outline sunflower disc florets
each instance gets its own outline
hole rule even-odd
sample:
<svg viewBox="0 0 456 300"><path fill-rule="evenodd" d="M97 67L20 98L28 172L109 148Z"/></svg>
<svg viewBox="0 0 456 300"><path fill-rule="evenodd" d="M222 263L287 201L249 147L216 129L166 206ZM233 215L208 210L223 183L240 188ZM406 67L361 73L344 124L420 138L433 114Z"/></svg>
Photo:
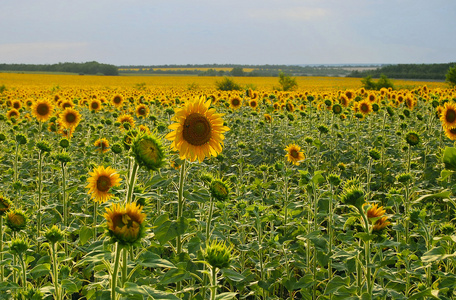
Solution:
<svg viewBox="0 0 456 300"><path fill-rule="evenodd" d="M136 136L132 143L132 153L135 158L138 165L142 166L151 171L156 171L162 167L165 163L165 153L162 145L159 139L154 136L150 134L141 133Z"/></svg>

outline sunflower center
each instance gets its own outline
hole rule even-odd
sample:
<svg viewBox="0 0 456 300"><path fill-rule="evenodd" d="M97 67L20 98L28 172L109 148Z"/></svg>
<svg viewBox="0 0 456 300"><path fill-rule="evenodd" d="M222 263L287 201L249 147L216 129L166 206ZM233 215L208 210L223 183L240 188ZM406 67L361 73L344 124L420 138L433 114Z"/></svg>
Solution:
<svg viewBox="0 0 456 300"><path fill-rule="evenodd" d="M114 96L113 102L117 104L121 103L122 99L118 96L116 96L115 98Z"/></svg>
<svg viewBox="0 0 456 300"><path fill-rule="evenodd" d="M68 113L67 115L66 113L65 120L69 123L74 123L76 120L76 115L72 113Z"/></svg>
<svg viewBox="0 0 456 300"><path fill-rule="evenodd" d="M140 115L145 115L146 111L145 108L142 107L138 109L139 116Z"/></svg>
<svg viewBox="0 0 456 300"><path fill-rule="evenodd" d="M199 113L192 113L185 119L183 129L183 137L185 141L192 145L196 146L200 146L205 144L210 141L211 135L211 125L208 119L204 116Z"/></svg>
<svg viewBox="0 0 456 300"><path fill-rule="evenodd" d="M452 133L450 134L456 134L456 126L455 128L451 128L449 131Z"/></svg>
<svg viewBox="0 0 456 300"><path fill-rule="evenodd" d="M108 176L102 175L97 180L97 190L101 191L102 192L108 192L111 186L111 180Z"/></svg>
<svg viewBox="0 0 456 300"><path fill-rule="evenodd" d="M290 151L290 156L296 159L300 158L299 157L299 152L297 150L293 149Z"/></svg>
<svg viewBox="0 0 456 300"><path fill-rule="evenodd" d="M49 106L47 104L43 103L37 105L37 110L36 108L37 114L38 114L42 116L46 116L49 112Z"/></svg>
<svg viewBox="0 0 456 300"><path fill-rule="evenodd" d="M237 106L240 105L240 100L236 98L232 99L232 104L233 106Z"/></svg>
<svg viewBox="0 0 456 300"><path fill-rule="evenodd" d="M16 102L15 102L13 106L15 109L19 109L20 107L20 103Z"/></svg>
<svg viewBox="0 0 456 300"><path fill-rule="evenodd" d="M453 110L449 109L446 114L446 120L448 123L452 123L456 121L456 112Z"/></svg>
<svg viewBox="0 0 456 300"><path fill-rule="evenodd" d="M367 104L363 103L360 108L362 112L366 113L367 112L369 111L369 108Z"/></svg>
<svg viewBox="0 0 456 300"><path fill-rule="evenodd" d="M93 110L94 109L98 109L99 106L97 102L92 102L91 106Z"/></svg>

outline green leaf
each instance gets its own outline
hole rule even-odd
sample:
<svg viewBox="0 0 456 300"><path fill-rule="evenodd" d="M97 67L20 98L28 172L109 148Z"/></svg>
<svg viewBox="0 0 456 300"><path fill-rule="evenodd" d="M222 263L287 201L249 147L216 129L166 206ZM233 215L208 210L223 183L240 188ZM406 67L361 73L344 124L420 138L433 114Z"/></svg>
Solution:
<svg viewBox="0 0 456 300"><path fill-rule="evenodd" d="M77 293L79 290L77 286L74 282L67 279L63 279L61 283L64 290L69 294Z"/></svg>
<svg viewBox="0 0 456 300"><path fill-rule="evenodd" d="M455 172L447 169L443 169L442 171L441 169L440 177L436 179L439 181L445 181Z"/></svg>
<svg viewBox="0 0 456 300"><path fill-rule="evenodd" d="M452 254L445 254L445 249L441 246L437 247L435 247L428 251L429 252L424 253L421 259L423 262L424 263L428 263L433 262L438 260L442 260L447 258L454 257L456 256L456 252Z"/></svg>
<svg viewBox="0 0 456 300"><path fill-rule="evenodd" d="M325 294L332 294L338 290L340 288L346 286L348 286L350 282L350 278L348 277L343 278L339 276L334 276L328 283L325 290Z"/></svg>
<svg viewBox="0 0 456 300"><path fill-rule="evenodd" d="M430 297L434 299L439 299L438 294L438 290L431 290L431 288L429 288L425 290L417 293L408 298L409 300L420 299L427 299L427 297Z"/></svg>
<svg viewBox="0 0 456 300"><path fill-rule="evenodd" d="M46 263L42 264L40 264L36 266L30 271L33 278L36 279L39 277L47 275L50 273L50 264Z"/></svg>
<svg viewBox="0 0 456 300"><path fill-rule="evenodd" d="M415 199L415 203L417 203L429 198L449 198L451 194L451 191L447 189L444 190L438 193L425 195L422 196L416 200Z"/></svg>
<svg viewBox="0 0 456 300"><path fill-rule="evenodd" d="M239 282L245 279L245 277L241 274L233 270L224 268L225 269L221 269L222 274L227 278L233 281L238 282Z"/></svg>
<svg viewBox="0 0 456 300"><path fill-rule="evenodd" d="M154 232L157 239L162 245L171 240L175 238L179 235L181 235L185 233L188 227L188 220L185 218L181 218L176 221L172 221L168 219L168 215L162 215L155 220L154 227L155 227Z"/></svg>
<svg viewBox="0 0 456 300"><path fill-rule="evenodd" d="M150 297L153 299L176 300L180 299L174 295L173 294L162 291L156 290L150 287L145 285L139 287L136 283L126 282L124 288L122 288L116 287L116 291L120 294L122 295L126 295L130 297L134 295L140 295L148 297Z"/></svg>
<svg viewBox="0 0 456 300"><path fill-rule="evenodd" d="M148 251L144 253L143 253L139 259L139 265L150 268L176 268L174 264L167 260L163 259L158 255L149 251Z"/></svg>
<svg viewBox="0 0 456 300"><path fill-rule="evenodd" d="M236 297L237 293L231 292L226 292L224 293L223 293L216 295L215 299L218 300L230 300Z"/></svg>
<svg viewBox="0 0 456 300"><path fill-rule="evenodd" d="M190 279L190 273L182 269L171 269L163 276L159 282L163 285L166 285L171 283L175 283L183 280Z"/></svg>
<svg viewBox="0 0 456 300"><path fill-rule="evenodd" d="M370 240L373 240L376 236L374 234L364 233L358 233L353 236L359 238L363 241L366 242Z"/></svg>
<svg viewBox="0 0 456 300"><path fill-rule="evenodd" d="M445 165L445 168L449 170L456 171L456 148L454 147L445 147L443 155L443 161Z"/></svg>
<svg viewBox="0 0 456 300"><path fill-rule="evenodd" d="M89 239L93 237L93 228L90 228L86 226L82 226L79 231L79 237L81 246L82 245L86 244Z"/></svg>

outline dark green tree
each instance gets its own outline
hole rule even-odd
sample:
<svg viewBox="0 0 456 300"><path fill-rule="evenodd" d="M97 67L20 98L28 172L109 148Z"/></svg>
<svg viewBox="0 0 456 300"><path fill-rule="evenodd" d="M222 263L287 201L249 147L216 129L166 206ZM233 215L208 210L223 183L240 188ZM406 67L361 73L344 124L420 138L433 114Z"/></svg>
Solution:
<svg viewBox="0 0 456 300"><path fill-rule="evenodd" d="M454 87L456 84L456 65L454 66L449 68L448 72L446 74L446 82L447 82L452 86Z"/></svg>
<svg viewBox="0 0 456 300"><path fill-rule="evenodd" d="M283 91L289 91L294 89L298 87L298 85L296 79L297 78L292 77L288 74L283 74L285 73L281 72L279 74L279 83L281 86Z"/></svg>

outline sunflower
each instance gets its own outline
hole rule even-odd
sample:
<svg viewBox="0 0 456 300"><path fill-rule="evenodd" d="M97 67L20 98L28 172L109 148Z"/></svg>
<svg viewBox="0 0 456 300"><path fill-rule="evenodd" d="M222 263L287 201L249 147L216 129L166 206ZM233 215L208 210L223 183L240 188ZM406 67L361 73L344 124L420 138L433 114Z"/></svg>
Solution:
<svg viewBox="0 0 456 300"><path fill-rule="evenodd" d="M372 231L374 232L378 232L383 230L384 229L389 225L392 223L388 221L387 222L388 216L383 216L375 222L374 226L372 227Z"/></svg>
<svg viewBox="0 0 456 300"><path fill-rule="evenodd" d="M11 210L6 213L6 224L12 231L17 232L22 230L26 228L28 219L27 215L21 210L16 209L12 210Z"/></svg>
<svg viewBox="0 0 456 300"><path fill-rule="evenodd" d="M303 161L305 158L304 153L299 151L302 149L297 145L293 144L289 144L284 150L288 152L287 153L285 156L288 160L290 162L294 164L295 165L299 165L301 161Z"/></svg>
<svg viewBox="0 0 456 300"><path fill-rule="evenodd" d="M375 94L374 93L370 93L367 98L371 103L376 102L377 98Z"/></svg>
<svg viewBox="0 0 456 300"><path fill-rule="evenodd" d="M348 100L352 100L355 96L355 95L354 91L350 90L346 90L344 94L347 98Z"/></svg>
<svg viewBox="0 0 456 300"><path fill-rule="evenodd" d="M379 218L383 216L385 212L385 210L381 205L379 208L377 203L372 205L371 205L369 209L367 211L367 218L370 219L375 219Z"/></svg>
<svg viewBox="0 0 456 300"><path fill-rule="evenodd" d="M235 109L237 109L241 107L242 105L242 99L240 97L236 96L235 96L231 98L230 97L229 103L230 101L230 108Z"/></svg>
<svg viewBox="0 0 456 300"><path fill-rule="evenodd" d="M295 109L294 104L290 101L288 101L285 106L285 109L289 112L293 112Z"/></svg>
<svg viewBox="0 0 456 300"><path fill-rule="evenodd" d="M258 107L258 103L257 100L253 99L252 98L249 102L249 106L253 109L256 109Z"/></svg>
<svg viewBox="0 0 456 300"><path fill-rule="evenodd" d="M45 122L46 121L50 118L53 112L53 105L49 102L51 101L46 100L42 99L44 100L39 100L34 103L32 107L32 113L35 118L39 121Z"/></svg>
<svg viewBox="0 0 456 300"><path fill-rule="evenodd" d="M19 111L16 109L13 108L11 109L6 113L6 117L9 119L13 118L18 119L20 115Z"/></svg>
<svg viewBox="0 0 456 300"><path fill-rule="evenodd" d="M456 127L456 104L448 102L446 102L441 112L440 119L442 124L444 128L452 128Z"/></svg>
<svg viewBox="0 0 456 300"><path fill-rule="evenodd" d="M358 103L358 108L359 112L363 114L365 116L372 112L372 104L367 100L363 100Z"/></svg>
<svg viewBox="0 0 456 300"><path fill-rule="evenodd" d="M135 109L137 117L140 118L146 118L148 115L150 111L148 107L147 106L143 104L139 104Z"/></svg>
<svg viewBox="0 0 456 300"><path fill-rule="evenodd" d="M65 128L73 129L76 128L79 123L81 119L81 117L80 113L76 110L72 108L66 108L60 115L59 123Z"/></svg>
<svg viewBox="0 0 456 300"><path fill-rule="evenodd" d="M104 203L113 196L109 193L110 187L119 186L121 179L118 173L113 168L109 167L105 168L102 166L98 166L91 172L89 174L91 177L86 180L90 183L85 187L89 189L88 194L91 194L91 198L92 198L97 202Z"/></svg>
<svg viewBox="0 0 456 300"><path fill-rule="evenodd" d="M138 165L143 166L149 170L156 171L160 169L165 163L165 155L163 147L160 140L151 134L140 133L133 139L131 148L133 155L135 158Z"/></svg>
<svg viewBox="0 0 456 300"><path fill-rule="evenodd" d="M117 118L117 121L121 123L121 124L120 128L125 130L124 123L128 123L131 129L132 128L135 126L135 122L132 116L127 114L123 114Z"/></svg>
<svg viewBox="0 0 456 300"><path fill-rule="evenodd" d="M112 98L111 102L116 108L117 106L117 108L122 106L124 99L122 95L117 94Z"/></svg>
<svg viewBox="0 0 456 300"><path fill-rule="evenodd" d="M217 114L214 108L209 109L211 102L206 100L205 97L197 97L192 100L187 102L182 108L177 109L173 118L177 122L168 127L174 131L167 134L165 138L172 141L171 148L180 152L180 159L188 159L194 162L197 158L201 163L205 157L216 156L222 151L224 137L223 133L231 129L223 125L222 114Z"/></svg>
<svg viewBox="0 0 456 300"><path fill-rule="evenodd" d="M456 140L456 127L452 128L444 128L445 135L451 140Z"/></svg>
<svg viewBox="0 0 456 300"><path fill-rule="evenodd" d="M60 104L61 108L65 110L65 109L70 108L74 108L74 103L70 101L66 100L64 102L63 100Z"/></svg>
<svg viewBox="0 0 456 300"><path fill-rule="evenodd" d="M267 114L264 114L265 121L268 123L271 123L272 121L272 116L271 115L266 113Z"/></svg>
<svg viewBox="0 0 456 300"><path fill-rule="evenodd" d="M0 217L2 216L9 211L12 205L11 201L7 198L6 198L1 195L0 196Z"/></svg>
<svg viewBox="0 0 456 300"><path fill-rule="evenodd" d="M348 107L350 102L350 98L349 100L348 97L344 95L341 95L339 99L339 102L342 106L347 107Z"/></svg>
<svg viewBox="0 0 456 300"><path fill-rule="evenodd" d="M95 111L99 111L101 109L101 105L102 105L100 100L96 99L94 99L90 102L89 106L90 110Z"/></svg>
<svg viewBox="0 0 456 300"><path fill-rule="evenodd" d="M124 206L114 203L111 208L106 208L106 212L104 215L107 221L107 228L113 242L117 242L124 246L129 246L139 242L141 238L145 235L145 222L146 214L142 212L142 207L136 203L128 203Z"/></svg>
<svg viewBox="0 0 456 300"><path fill-rule="evenodd" d="M13 100L12 103L12 107L15 109L20 110L18 109L22 108L22 104L20 100Z"/></svg>
<svg viewBox="0 0 456 300"><path fill-rule="evenodd" d="M101 153L106 153L109 149L109 143L107 139L103 138L102 138L95 141L94 146L97 147L97 151Z"/></svg>

